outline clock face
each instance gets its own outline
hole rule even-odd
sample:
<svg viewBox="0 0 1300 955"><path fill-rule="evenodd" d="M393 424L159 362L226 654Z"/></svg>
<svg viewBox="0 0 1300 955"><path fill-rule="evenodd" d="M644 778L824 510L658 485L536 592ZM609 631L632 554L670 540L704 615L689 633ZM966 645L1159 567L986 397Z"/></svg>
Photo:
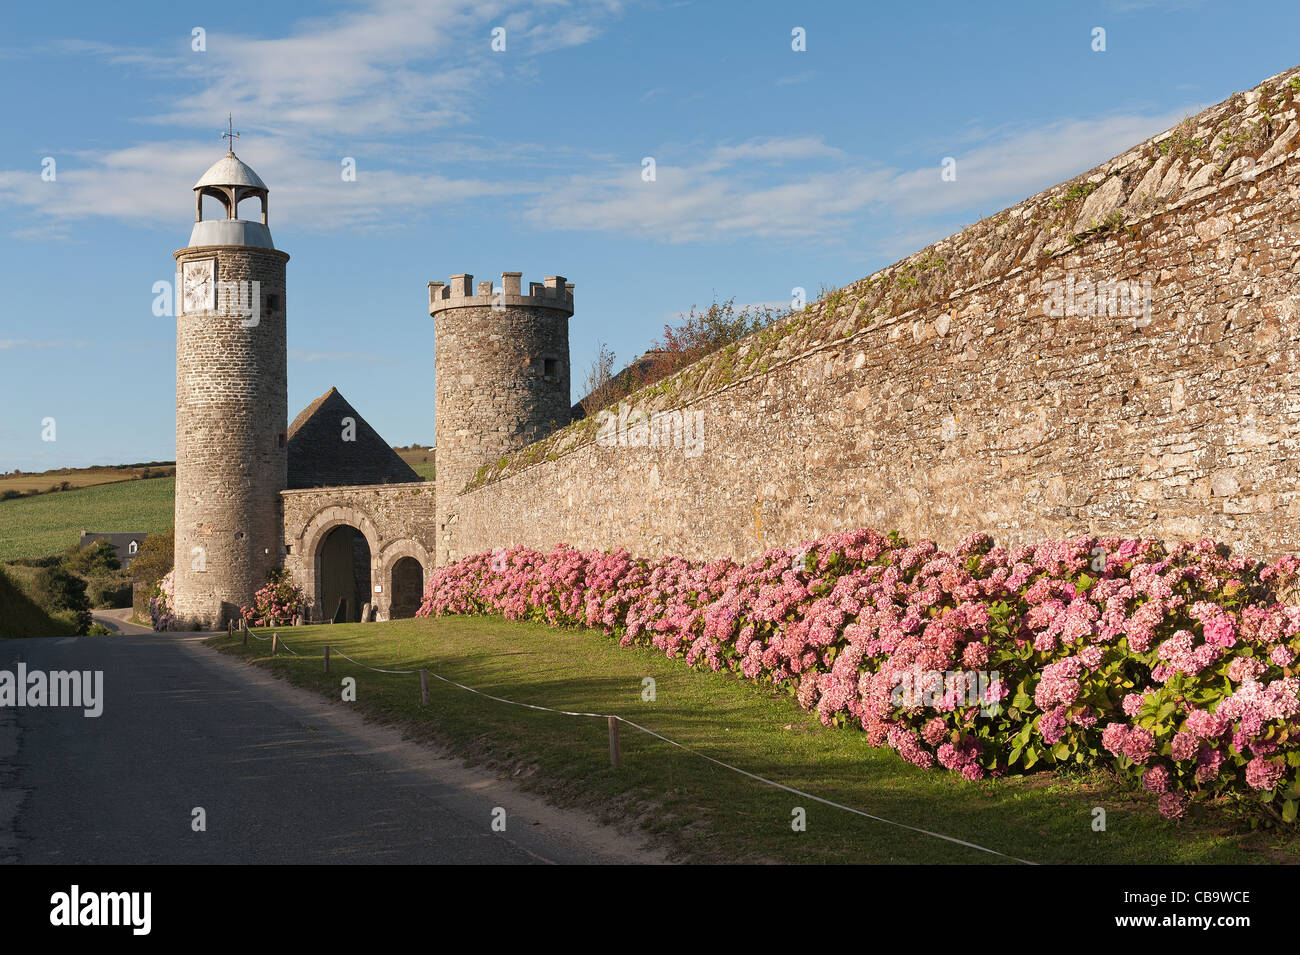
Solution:
<svg viewBox="0 0 1300 955"><path fill-rule="evenodd" d="M215 309L215 258L184 262L182 273L182 310L184 314L201 314Z"/></svg>

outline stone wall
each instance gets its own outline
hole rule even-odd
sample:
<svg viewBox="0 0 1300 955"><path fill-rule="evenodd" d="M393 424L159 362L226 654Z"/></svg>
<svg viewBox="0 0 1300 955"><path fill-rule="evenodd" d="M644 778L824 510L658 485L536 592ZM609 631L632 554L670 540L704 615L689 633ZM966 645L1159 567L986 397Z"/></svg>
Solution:
<svg viewBox="0 0 1300 955"><path fill-rule="evenodd" d="M449 284L429 283L430 313L434 320L439 514L443 527L438 546L438 564L454 558L453 533L459 518L455 494L484 466L570 423L568 320L573 310L573 288L560 276L548 277L544 283L531 283L528 295L522 293L520 273L503 273L501 293L494 294L491 282L479 282L476 295L472 275L453 275Z"/></svg>
<svg viewBox="0 0 1300 955"><path fill-rule="evenodd" d="M216 258L216 283L260 283L260 315L253 325L237 314L180 314L177 319L177 363L175 533L175 610L178 624L220 628L249 604L271 568L280 564L279 494L286 484L287 389L285 279L288 254L270 249L224 246L189 248L177 252L178 274L186 261ZM226 310L218 291L217 312Z"/></svg>
<svg viewBox="0 0 1300 955"><path fill-rule="evenodd" d="M387 619L390 611L394 565L405 556L419 561L426 581L432 569L436 537L435 486L431 481L414 483L287 490L281 493L284 518L283 545L285 549L284 565L295 583L304 589L312 606L311 618L318 621L334 609L321 607L321 547L329 532L340 525L352 526L363 534L370 551L371 599L377 607L377 619ZM375 584L383 588L379 593L372 592Z"/></svg>
<svg viewBox="0 0 1300 955"><path fill-rule="evenodd" d="M463 554L518 544L626 547L636 554L753 557L764 549L863 525L951 543L978 529L1007 544L1082 533L1217 538L1256 556L1300 549L1300 165L1296 151L1296 77L1290 74L1225 103L1074 181L1049 191L827 299L778 328L719 354L636 398L638 407L703 413L703 448L603 446L598 421L579 423L473 481L461 496L456 548Z"/></svg>

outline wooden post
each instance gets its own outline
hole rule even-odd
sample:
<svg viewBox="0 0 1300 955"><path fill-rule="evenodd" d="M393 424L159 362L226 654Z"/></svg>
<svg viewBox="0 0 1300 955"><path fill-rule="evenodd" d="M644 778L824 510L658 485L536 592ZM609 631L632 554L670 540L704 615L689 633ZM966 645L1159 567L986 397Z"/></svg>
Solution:
<svg viewBox="0 0 1300 955"><path fill-rule="evenodd" d="M228 619L227 623L228 631L228 639L233 637L233 620Z"/></svg>
<svg viewBox="0 0 1300 955"><path fill-rule="evenodd" d="M428 679L427 670L421 668L420 672L421 698L421 705L427 705L429 701Z"/></svg>
<svg viewBox="0 0 1300 955"><path fill-rule="evenodd" d="M619 768L621 763L621 747L620 743L619 718L612 716L608 717L609 736L610 758L612 768Z"/></svg>
<svg viewBox="0 0 1300 955"><path fill-rule="evenodd" d="M248 630L247 625L245 620L242 623L243 634L243 638L242 645L246 648L248 644Z"/></svg>
<svg viewBox="0 0 1300 955"><path fill-rule="evenodd" d="M278 638L278 634L275 632L273 632L271 640L271 652L273 656L277 653Z"/></svg>
<svg viewBox="0 0 1300 955"><path fill-rule="evenodd" d="M328 673L330 670L330 648L327 644L324 649L324 671Z"/></svg>

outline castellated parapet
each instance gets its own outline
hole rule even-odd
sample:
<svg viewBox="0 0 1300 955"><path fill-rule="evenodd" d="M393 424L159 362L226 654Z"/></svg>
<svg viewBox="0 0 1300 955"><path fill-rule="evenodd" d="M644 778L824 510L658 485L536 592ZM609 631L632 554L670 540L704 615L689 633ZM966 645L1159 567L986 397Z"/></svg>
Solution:
<svg viewBox="0 0 1300 955"><path fill-rule="evenodd" d="M524 295L520 272L503 272L499 290L490 282L474 283L472 274L453 275L447 283L429 282L429 305L435 332L437 505L438 535L435 562L440 565L462 557L454 544L459 517L459 493L480 468L569 424L571 407L568 320L574 310L574 286L558 275L530 283Z"/></svg>

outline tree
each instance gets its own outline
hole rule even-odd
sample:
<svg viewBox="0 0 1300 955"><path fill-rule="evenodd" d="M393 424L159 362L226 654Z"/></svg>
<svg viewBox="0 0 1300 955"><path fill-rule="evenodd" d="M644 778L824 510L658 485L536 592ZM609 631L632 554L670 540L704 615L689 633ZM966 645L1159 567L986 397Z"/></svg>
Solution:
<svg viewBox="0 0 1300 955"><path fill-rule="evenodd" d="M101 539L79 549L74 547L67 552L64 562L68 570L83 577L102 575L121 569L114 546L107 540Z"/></svg>
<svg viewBox="0 0 1300 955"><path fill-rule="evenodd" d="M61 566L41 568L33 577L31 591L32 599L50 614L64 611L84 612L91 608L87 597L85 580Z"/></svg>
<svg viewBox="0 0 1300 955"><path fill-rule="evenodd" d="M599 345L599 351L586 374L583 387L585 396L580 403L584 410L589 416L606 403L610 384L613 378L613 368L615 360L615 353L602 341Z"/></svg>
<svg viewBox="0 0 1300 955"><path fill-rule="evenodd" d="M135 580L147 584L153 584L160 580L173 569L174 559L174 534L171 528L164 532L147 534L128 570L129 575Z"/></svg>

